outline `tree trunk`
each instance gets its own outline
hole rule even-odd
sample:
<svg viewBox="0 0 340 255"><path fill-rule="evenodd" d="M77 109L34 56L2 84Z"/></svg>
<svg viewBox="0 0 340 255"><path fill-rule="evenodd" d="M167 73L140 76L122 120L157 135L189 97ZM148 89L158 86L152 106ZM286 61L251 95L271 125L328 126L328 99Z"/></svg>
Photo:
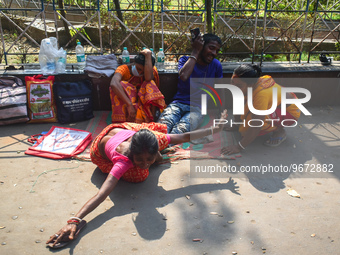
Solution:
<svg viewBox="0 0 340 255"><path fill-rule="evenodd" d="M122 12L121 12L119 0L114 0L115 6L115 7L117 14L118 18L124 23ZM126 28L120 23L121 28L124 35L126 34Z"/></svg>
<svg viewBox="0 0 340 255"><path fill-rule="evenodd" d="M70 41L72 37L70 33L69 27L67 23L63 18L62 20L65 30L65 34L67 37L67 41ZM64 10L63 0L58 0L59 8L61 9L60 12L61 16L65 18L66 20L66 14Z"/></svg>
<svg viewBox="0 0 340 255"><path fill-rule="evenodd" d="M206 5L206 12L207 10L206 14L207 18L206 18L208 33L213 33L212 24L212 4L211 0L207 0L205 1Z"/></svg>

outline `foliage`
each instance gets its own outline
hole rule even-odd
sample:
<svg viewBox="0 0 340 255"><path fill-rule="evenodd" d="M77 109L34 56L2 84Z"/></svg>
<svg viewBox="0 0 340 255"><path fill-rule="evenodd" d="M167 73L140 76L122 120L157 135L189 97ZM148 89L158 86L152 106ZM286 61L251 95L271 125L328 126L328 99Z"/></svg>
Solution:
<svg viewBox="0 0 340 255"><path fill-rule="evenodd" d="M78 30L79 32L80 30L80 34L81 32L86 38L87 36L87 39L91 41L91 39L87 33L86 32L84 28L78 28L74 29L70 29L70 33L72 37L76 35Z"/></svg>
<svg viewBox="0 0 340 255"><path fill-rule="evenodd" d="M332 55L335 61L336 59L337 61L340 60L340 43L338 42L336 42L335 45L336 51L339 51L339 54L334 54Z"/></svg>
<svg viewBox="0 0 340 255"><path fill-rule="evenodd" d="M144 46L155 49L155 53L163 45L168 60L176 60L183 54L187 54L191 50L190 38L188 38L190 28L199 27L202 32L207 32L209 19L208 12L203 12L198 6L208 2L217 3L217 8L215 13L212 5L211 24L214 32L221 37L223 44L220 52L225 53L218 58L223 61L248 58L249 54L257 61L265 48L263 61L298 61L301 55L292 53L302 51L302 60L307 54L303 52L311 49L308 43L302 44L302 31L304 27L304 16L300 17L307 5L307 0L282 0L278 1L270 0L237 0L233 1L227 0L189 0L185 1L175 0L112 0L106 1L100 0L100 19L102 26L102 41L105 49L104 54L108 51L119 53L124 46L128 47L129 51L133 54L141 50ZM340 10L340 1L320 0L318 1L309 1L310 6L306 21L305 38L311 38L312 32L315 37L317 33L321 34L325 27L324 23L331 19L335 25L340 18L340 12L326 13L321 12L317 15L312 11L326 9L331 7L335 10ZM65 11L78 5L84 8L97 8L97 0L64 0ZM17 61L24 63L30 61L28 53L35 49L31 45L16 47L17 53L21 54ZM86 28L71 29L70 33L73 37L78 31L95 44L92 30ZM87 20L95 11L84 11L84 16ZM91 25L98 26L99 18L94 18ZM128 29L123 26L112 14L120 18ZM161 1L167 11L161 14ZM116 5L117 1L120 5L120 17ZM3 52L0 45L0 62ZM339 54L335 54L334 59L340 59ZM266 26L264 30L264 16L266 16ZM130 34L129 29L134 31L135 36ZM287 12L292 10L299 10L302 12ZM162 14L164 19L163 28L161 21ZM149 10L155 8L151 16ZM257 27L255 27L255 17L257 17ZM335 46L340 51L339 42ZM112 9L116 11L110 12L107 5ZM339 33L338 29L333 33ZM162 27L164 31L162 38ZM24 41L20 40L19 45ZM266 13L266 4L268 4Z"/></svg>

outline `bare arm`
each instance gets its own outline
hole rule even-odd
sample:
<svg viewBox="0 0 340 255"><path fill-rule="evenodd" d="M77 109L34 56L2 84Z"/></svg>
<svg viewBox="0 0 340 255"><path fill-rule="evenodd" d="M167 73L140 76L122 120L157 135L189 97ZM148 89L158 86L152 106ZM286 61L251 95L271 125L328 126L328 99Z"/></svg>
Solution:
<svg viewBox="0 0 340 255"><path fill-rule="evenodd" d="M260 132L262 127L261 126L259 127L249 127L248 131L246 132L244 136L240 141L243 147L246 147L254 141ZM264 120L264 116L256 116L253 118ZM260 123L258 124L254 121L251 123L254 125L260 125Z"/></svg>
<svg viewBox="0 0 340 255"><path fill-rule="evenodd" d="M130 99L126 94L120 83L122 79L122 75L119 73L115 73L110 83L110 86L114 93L126 104L127 104L127 108L129 115L128 117L128 121L135 121L136 111Z"/></svg>
<svg viewBox="0 0 340 255"><path fill-rule="evenodd" d="M257 124L257 121L253 121L251 125L258 126L260 127L249 127L248 129L241 140L238 142L245 148L255 140L261 130L260 121ZM228 155L240 152L240 151L244 149L238 144L237 145L233 145L225 147L224 146L221 150L222 154L228 154ZM266 116L263 116L253 115L253 119L258 119L264 121L265 117Z"/></svg>
<svg viewBox="0 0 340 255"><path fill-rule="evenodd" d="M236 122L241 122L241 118L240 115L235 115L234 118L233 125L232 126L228 126L223 129L226 131L237 131L239 127L239 124L234 124Z"/></svg>
<svg viewBox="0 0 340 255"><path fill-rule="evenodd" d="M187 132L182 134L169 134L170 138L171 144L177 144L186 142L210 135L214 133L217 133L221 131L223 127L223 124L219 124L214 127L210 127L210 128L196 130L191 132ZM224 110L221 114L221 118L219 119L226 119L228 115L227 114L227 110Z"/></svg>
<svg viewBox="0 0 340 255"><path fill-rule="evenodd" d="M110 83L110 86L113 91L125 104L130 105L130 104L132 105L131 101L126 94L120 83L122 80L122 75L119 73L115 73Z"/></svg>
<svg viewBox="0 0 340 255"><path fill-rule="evenodd" d="M101 204L106 198L113 190L116 186L118 182L117 178L110 174L109 173L106 179L97 194L88 201L85 204L75 216L82 219L83 218Z"/></svg>
<svg viewBox="0 0 340 255"><path fill-rule="evenodd" d="M192 46L192 51L191 56L193 56L197 59L196 60L193 58L189 58L187 61L179 71L179 78L183 81L185 81L189 79L191 75L195 65L199 57L199 55L203 48L204 42L202 39L203 39L201 35L198 35L196 39L193 41Z"/></svg>
<svg viewBox="0 0 340 255"><path fill-rule="evenodd" d="M144 73L145 82L146 81L148 82L154 79L153 73L152 58L152 52L148 49L144 49L144 50L140 52L145 56Z"/></svg>
<svg viewBox="0 0 340 255"><path fill-rule="evenodd" d="M119 180L110 174L108 174L108 176L103 184L97 194L85 203L85 204L75 216L82 219L100 205L113 190L116 186ZM68 224L65 226L57 232L58 238L54 235L50 237L50 239L46 242L47 244L53 242L53 246L63 239L62 238L68 235L70 240L74 239L74 236L76 232L76 225L74 224Z"/></svg>

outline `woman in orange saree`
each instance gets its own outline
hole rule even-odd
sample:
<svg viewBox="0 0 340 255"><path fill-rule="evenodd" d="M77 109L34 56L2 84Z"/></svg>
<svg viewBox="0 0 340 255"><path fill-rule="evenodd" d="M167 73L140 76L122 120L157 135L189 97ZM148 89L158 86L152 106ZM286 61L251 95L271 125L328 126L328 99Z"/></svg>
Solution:
<svg viewBox="0 0 340 255"><path fill-rule="evenodd" d="M112 123L133 122L137 123L150 122L155 122L157 119L157 114L162 111L166 106L164 97L159 88L159 76L156 67L154 67L155 60L152 56L150 50L145 49L135 57L135 64L122 65L117 68L110 84L110 95L112 107Z"/></svg>
<svg viewBox="0 0 340 255"><path fill-rule="evenodd" d="M230 154L237 153L243 150L259 136L271 133L270 138L263 144L272 147L276 147L286 140L285 126L295 126L300 116L300 109L294 104L289 105L287 108L286 114L283 114L281 110L281 86L277 84L273 78L269 75L261 76L261 68L254 64L243 64L234 70L234 73L231 80L231 83L241 89L244 95L247 96L248 87L252 87L253 91L252 96L252 102L254 108L261 111L270 109L273 103L273 89L277 89L277 105L276 109L273 113L266 115L256 115L251 113L246 103L244 114L240 116L238 115L235 116L235 121L243 124L235 125L228 130L237 130L242 134L242 138L237 145L229 146L222 148L222 154ZM296 98L295 93L289 93L286 98Z"/></svg>
<svg viewBox="0 0 340 255"><path fill-rule="evenodd" d="M97 193L85 203L79 211L67 221L67 224L53 235L50 238L46 243L51 248L62 248L77 237L80 231L86 224L84 217L100 205L115 188L120 178L132 182L140 182L145 180L149 173L149 167L156 162L163 160L159 152L167 147L169 143L173 144L177 144L186 142L213 134L221 131L223 127L221 124L190 132L178 134L167 134L167 125L159 123L145 123L141 124L131 123L122 123L118 124L112 124L106 127L95 139L91 146L91 161L101 169L101 171L108 174L106 179ZM226 110L221 113L221 119L225 120L227 116Z"/></svg>

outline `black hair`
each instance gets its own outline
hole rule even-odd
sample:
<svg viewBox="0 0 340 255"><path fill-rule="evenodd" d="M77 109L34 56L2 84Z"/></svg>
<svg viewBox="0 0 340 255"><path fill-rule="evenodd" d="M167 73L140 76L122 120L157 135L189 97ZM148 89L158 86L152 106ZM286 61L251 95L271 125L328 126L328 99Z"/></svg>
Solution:
<svg viewBox="0 0 340 255"><path fill-rule="evenodd" d="M135 63L136 63L140 64L144 66L145 64L145 56L143 54L139 53L140 54L136 55L134 59ZM155 64L155 59L152 55L151 57L152 61L152 66L156 65Z"/></svg>
<svg viewBox="0 0 340 255"><path fill-rule="evenodd" d="M204 42L204 46L210 42L213 41L215 41L222 46L222 42L220 38L216 35L215 34L207 33L208 34L204 34L203 37Z"/></svg>
<svg viewBox="0 0 340 255"><path fill-rule="evenodd" d="M251 84L256 83L258 78L261 77L262 73L261 67L259 65L255 64L242 64L234 70L234 74L238 77L245 81L247 84Z"/></svg>
<svg viewBox="0 0 340 255"><path fill-rule="evenodd" d="M144 152L148 152L151 156L157 154L159 148L158 141L156 137L150 130L146 129L141 129L132 136L132 139L130 145L129 152L128 156L131 161L133 161L133 155L138 155Z"/></svg>

